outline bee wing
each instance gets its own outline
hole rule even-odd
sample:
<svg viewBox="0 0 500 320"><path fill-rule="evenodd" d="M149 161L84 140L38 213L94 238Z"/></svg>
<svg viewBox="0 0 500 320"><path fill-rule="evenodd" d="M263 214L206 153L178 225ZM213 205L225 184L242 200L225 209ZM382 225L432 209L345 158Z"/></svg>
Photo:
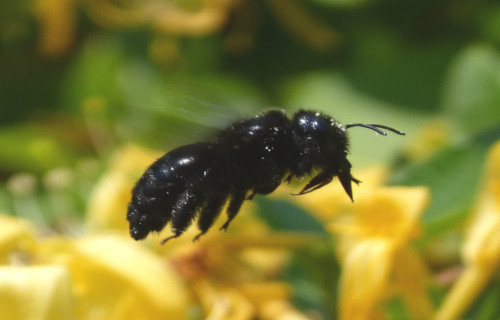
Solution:
<svg viewBox="0 0 500 320"><path fill-rule="evenodd" d="M182 81L177 78L170 78L154 69L140 65L136 66L132 65L125 70L123 78L128 80L120 83L123 96L123 109L119 116L119 128L127 128L118 132L123 138L137 140L144 144L167 148L174 147L168 142L175 141L175 145L182 145L202 139L227 125L233 121L244 116L254 114L257 108L268 103L254 90L247 84L239 84L233 79L223 79L205 78L193 79Z"/></svg>

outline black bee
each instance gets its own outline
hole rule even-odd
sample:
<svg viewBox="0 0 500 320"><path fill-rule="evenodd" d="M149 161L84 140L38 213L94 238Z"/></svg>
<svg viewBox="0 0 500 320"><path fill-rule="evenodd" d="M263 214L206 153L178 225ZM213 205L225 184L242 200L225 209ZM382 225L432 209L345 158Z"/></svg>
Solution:
<svg viewBox="0 0 500 320"><path fill-rule="evenodd" d="M334 177L338 178L348 196L352 199L351 182L360 183L351 174L351 163L347 160L348 146L347 128L359 126L371 129L382 135L387 135L380 129L385 129L400 135L405 133L383 125L358 123L343 125L332 118L319 112L301 110L295 113L292 119L288 119L283 111L271 110L250 119L235 122L218 134L213 142L201 142L180 147L169 152L160 158L148 168L132 190L132 199L129 205L127 218L130 223L130 235L137 240L144 239L151 231L160 232L170 221L173 235L163 240L162 245L169 239L179 237L197 216L200 233L193 239L196 240L210 228L226 203L227 222L220 228L226 230L240 209L245 199L251 199L256 194L270 194L284 181L290 182L293 177L301 178L314 172L318 172L297 195L309 193L330 183Z"/></svg>

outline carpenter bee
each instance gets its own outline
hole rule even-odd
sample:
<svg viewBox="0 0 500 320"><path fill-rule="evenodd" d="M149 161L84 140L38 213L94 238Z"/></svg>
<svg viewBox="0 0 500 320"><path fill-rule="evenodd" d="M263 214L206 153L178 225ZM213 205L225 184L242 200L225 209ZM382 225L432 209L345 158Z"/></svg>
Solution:
<svg viewBox="0 0 500 320"><path fill-rule="evenodd" d="M256 194L270 194L283 182L290 182L293 177L301 178L315 172L316 174L297 195L302 195L318 189L330 183L334 177L338 178L348 196L352 199L351 182L360 183L351 174L351 165L347 158L349 144L348 140L347 129L354 127L365 127L385 136L383 129L402 135L405 133L383 125L358 123L343 125L331 117L316 111L298 110L290 120L282 110L270 110L250 119L238 121L218 133L213 141L196 143L180 147L167 153L152 164L138 181L132 191L132 199L129 204L127 218L130 224L130 235L137 240L143 239L151 232L159 232L170 222L173 235L165 239L161 243L180 236L196 217L200 232L194 240L206 233L227 203L227 220L221 228L226 230L246 199L251 199Z"/></svg>

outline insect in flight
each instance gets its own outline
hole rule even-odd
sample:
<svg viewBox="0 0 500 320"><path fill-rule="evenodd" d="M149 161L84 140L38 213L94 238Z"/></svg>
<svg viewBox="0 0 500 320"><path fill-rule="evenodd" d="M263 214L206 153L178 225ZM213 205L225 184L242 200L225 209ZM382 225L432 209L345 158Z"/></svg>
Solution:
<svg viewBox="0 0 500 320"><path fill-rule="evenodd" d="M207 232L227 202L227 221L220 229L226 230L246 199L252 199L255 194L270 194L283 182L290 182L293 177L301 178L315 172L316 174L297 195L302 195L318 189L330 183L334 177L338 178L348 196L353 200L351 182L360 183L351 174L351 165L347 158L348 150L348 140L347 129L354 127L365 127L385 136L383 129L401 135L405 133L384 125L355 123L343 125L331 117L316 111L298 110L290 120L282 110L270 110L252 118L235 122L217 134L213 142L203 142L182 146L167 153L152 164L138 181L132 191L132 198L128 207L127 219L130 224L130 235L137 240L143 239L151 232L159 232L170 222L173 235L165 239L161 243L180 236L197 216L199 232L194 241Z"/></svg>

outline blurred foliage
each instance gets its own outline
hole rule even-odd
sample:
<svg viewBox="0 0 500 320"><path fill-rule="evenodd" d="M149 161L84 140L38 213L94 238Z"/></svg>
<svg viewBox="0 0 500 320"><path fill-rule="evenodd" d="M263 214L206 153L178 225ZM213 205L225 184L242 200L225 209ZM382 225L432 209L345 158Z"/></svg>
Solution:
<svg viewBox="0 0 500 320"><path fill-rule="evenodd" d="M355 169L380 165L386 166L388 186L424 186L430 189L430 202L421 217L422 234L408 246L427 264L432 280L427 289L437 311L444 302L464 263L461 246L480 197L484 194L486 154L500 137L500 5L498 1L292 0L155 0L151 1L41 0L0 1L0 212L32 221L42 235L82 236L88 233L89 208L97 208L89 203L107 176L113 185L117 174L130 185L122 186L115 201L125 206L121 190L129 190L144 164L128 164L127 170L115 165L122 149L132 144L160 151L207 138L236 119L253 116L260 111L277 107L292 112L300 108L320 110L345 123L355 122L384 123L407 132L405 138L394 136L380 137L360 128L350 131L351 153L349 157ZM276 199L257 197L252 219L277 233L317 235L319 244L283 245L291 256L274 277L294 288L291 307L282 309L295 315L295 309L315 319L335 319L341 312L338 291L343 265L336 238L326 226L334 220L304 208L285 192ZM458 314L470 319L493 319L500 313L498 268ZM412 319L411 308L404 300L394 296L386 303L387 313L375 312L374 319ZM262 316L276 313L276 305L258 303L251 299ZM206 301L200 298L189 307L207 316ZM198 283L195 291L207 293L207 288ZM51 270L58 277L66 279L64 272ZM243 289L237 294L254 297ZM364 183L354 191L363 193ZM234 252L224 246L230 258Z"/></svg>

